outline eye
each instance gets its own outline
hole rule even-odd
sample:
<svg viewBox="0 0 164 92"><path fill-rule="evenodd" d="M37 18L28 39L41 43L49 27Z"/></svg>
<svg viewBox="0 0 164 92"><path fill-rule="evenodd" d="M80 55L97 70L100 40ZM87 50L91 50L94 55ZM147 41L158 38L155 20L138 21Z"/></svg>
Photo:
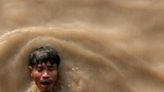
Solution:
<svg viewBox="0 0 164 92"><path fill-rule="evenodd" d="M57 70L57 67L53 66L48 66L48 70L51 71Z"/></svg>
<svg viewBox="0 0 164 92"><path fill-rule="evenodd" d="M36 70L40 72L43 71L44 68L42 67L36 67Z"/></svg>

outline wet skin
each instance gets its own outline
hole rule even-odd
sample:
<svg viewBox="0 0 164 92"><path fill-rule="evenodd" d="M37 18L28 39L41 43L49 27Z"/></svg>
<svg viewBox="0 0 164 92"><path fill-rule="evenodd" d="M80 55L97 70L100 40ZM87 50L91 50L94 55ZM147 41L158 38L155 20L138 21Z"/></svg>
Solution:
<svg viewBox="0 0 164 92"><path fill-rule="evenodd" d="M41 92L50 92L52 91L54 86L56 85L58 73L57 69L57 65L55 64L51 65L48 61L48 63L44 64L46 63L43 63L36 65L32 68L31 69L31 76L35 82Z"/></svg>

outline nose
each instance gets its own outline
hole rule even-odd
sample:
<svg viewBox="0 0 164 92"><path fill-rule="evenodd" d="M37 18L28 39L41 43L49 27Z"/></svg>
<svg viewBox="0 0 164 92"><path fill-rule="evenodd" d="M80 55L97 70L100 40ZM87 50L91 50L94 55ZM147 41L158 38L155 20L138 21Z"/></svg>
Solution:
<svg viewBox="0 0 164 92"><path fill-rule="evenodd" d="M42 75L42 78L45 79L49 79L50 76L49 75L47 71L44 71Z"/></svg>

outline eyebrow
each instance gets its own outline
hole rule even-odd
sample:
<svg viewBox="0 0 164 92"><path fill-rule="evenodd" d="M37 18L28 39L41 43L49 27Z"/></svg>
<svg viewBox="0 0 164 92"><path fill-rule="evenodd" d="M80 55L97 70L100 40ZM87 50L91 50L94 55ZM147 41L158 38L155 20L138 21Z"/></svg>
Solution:
<svg viewBox="0 0 164 92"><path fill-rule="evenodd" d="M45 65L49 67L54 66L58 66L55 64L47 64ZM41 64L37 64L39 65L36 65L36 67L40 67L44 65Z"/></svg>

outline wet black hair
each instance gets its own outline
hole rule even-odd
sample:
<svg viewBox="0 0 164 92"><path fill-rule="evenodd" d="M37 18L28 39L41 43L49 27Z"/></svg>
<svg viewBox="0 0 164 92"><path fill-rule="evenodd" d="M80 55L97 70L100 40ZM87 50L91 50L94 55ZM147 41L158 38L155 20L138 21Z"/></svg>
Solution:
<svg viewBox="0 0 164 92"><path fill-rule="evenodd" d="M54 49L48 46L41 46L43 47L36 48L30 53L29 58L28 66L34 67L34 66L39 64L44 63L50 62L50 64L56 64L57 66L58 67L60 63L60 56L59 56L57 51Z"/></svg>

